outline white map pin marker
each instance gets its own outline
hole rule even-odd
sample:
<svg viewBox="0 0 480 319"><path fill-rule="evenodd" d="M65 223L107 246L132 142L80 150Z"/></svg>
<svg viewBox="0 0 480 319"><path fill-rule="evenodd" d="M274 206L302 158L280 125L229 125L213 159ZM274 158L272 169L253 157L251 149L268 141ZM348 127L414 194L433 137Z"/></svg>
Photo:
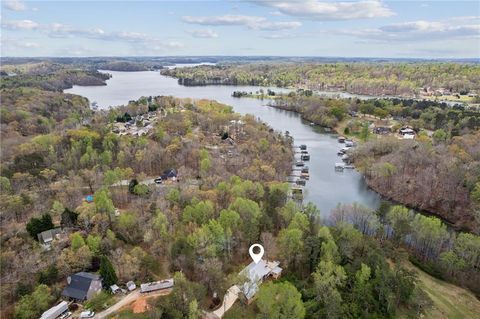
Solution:
<svg viewBox="0 0 480 319"><path fill-rule="evenodd" d="M252 244L249 249L249 253L251 257L256 264L261 260L264 254L264 249L262 245L258 244ZM254 253L253 248L257 247L260 249L259 253Z"/></svg>

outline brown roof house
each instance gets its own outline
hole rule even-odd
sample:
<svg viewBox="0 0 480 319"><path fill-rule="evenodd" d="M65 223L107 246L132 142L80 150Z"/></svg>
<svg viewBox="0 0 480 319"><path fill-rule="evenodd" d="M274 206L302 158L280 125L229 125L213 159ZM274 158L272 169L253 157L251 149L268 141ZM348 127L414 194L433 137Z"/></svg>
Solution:
<svg viewBox="0 0 480 319"><path fill-rule="evenodd" d="M102 291L102 280L100 276L95 274L84 272L79 272L67 278L68 286L62 291L62 296L78 301L84 301L90 299Z"/></svg>

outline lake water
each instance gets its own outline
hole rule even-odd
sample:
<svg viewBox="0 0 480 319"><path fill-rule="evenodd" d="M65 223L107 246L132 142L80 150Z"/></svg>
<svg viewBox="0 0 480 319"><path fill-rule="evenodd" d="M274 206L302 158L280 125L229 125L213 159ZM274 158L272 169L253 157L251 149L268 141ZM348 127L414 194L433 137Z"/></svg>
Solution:
<svg viewBox="0 0 480 319"><path fill-rule="evenodd" d="M267 101L248 98L234 98L230 95L235 91L257 92L261 87L245 86L212 86L190 87L180 86L175 79L160 75L159 72L148 71L144 72L120 72L108 71L112 76L105 86L76 86L64 92L86 96L91 102L96 101L100 109L125 104L130 100L135 100L142 96L169 95L183 98L204 99L212 99L232 106L237 113L244 114L253 114L276 130L284 132L289 131L294 140L295 145L306 144L311 158L307 165L310 169L310 178L305 188L305 203L309 201L315 203L320 210L323 217L327 216L338 203L350 203L357 202L374 209L378 207L380 200L380 196L372 190L368 189L361 175L354 170L347 170L340 172L334 171L334 163L341 162L340 158L336 155L338 150L345 145L337 143L337 135L323 133L319 127L311 126L302 120L298 114L266 106ZM281 90L275 87L275 91Z"/></svg>

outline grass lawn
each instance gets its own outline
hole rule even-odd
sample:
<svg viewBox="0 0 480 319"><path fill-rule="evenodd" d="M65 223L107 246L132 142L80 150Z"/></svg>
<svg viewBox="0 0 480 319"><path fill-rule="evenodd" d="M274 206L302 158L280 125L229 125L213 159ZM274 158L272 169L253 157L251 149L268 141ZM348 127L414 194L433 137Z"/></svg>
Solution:
<svg viewBox="0 0 480 319"><path fill-rule="evenodd" d="M467 290L440 280L433 277L412 265L410 262L404 266L417 270L419 286L431 299L434 305L426 312L425 319L441 319L480 318L480 301L472 293Z"/></svg>
<svg viewBox="0 0 480 319"><path fill-rule="evenodd" d="M463 102L468 103L473 102L474 98L467 95L460 95L460 98L455 97L457 96L449 95L443 95L445 96L434 97L436 96L426 97L426 99L435 101L444 101Z"/></svg>
<svg viewBox="0 0 480 319"><path fill-rule="evenodd" d="M256 319L255 306L254 304L248 305L246 305L240 301L237 301L225 314L222 319Z"/></svg>

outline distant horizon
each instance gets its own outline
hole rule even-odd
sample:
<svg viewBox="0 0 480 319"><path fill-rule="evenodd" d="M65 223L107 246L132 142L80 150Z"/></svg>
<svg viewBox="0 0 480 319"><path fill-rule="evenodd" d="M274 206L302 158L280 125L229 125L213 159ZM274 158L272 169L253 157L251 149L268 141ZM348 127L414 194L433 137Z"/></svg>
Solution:
<svg viewBox="0 0 480 319"><path fill-rule="evenodd" d="M22 60L35 59L134 59L179 59L184 58L186 59L193 58L197 59L206 58L210 59L215 58L254 58L260 60L261 58L282 59L320 59L358 60L414 60L437 61L475 61L476 63L480 63L480 57L457 57L453 58L443 57L438 58L418 57L396 57L374 56L323 56L319 55L315 56L287 55L150 55L127 55L123 56L119 55L100 55L98 56L1 56L0 59L24 59ZM185 62L177 62L180 64L193 63L187 61ZM209 61L201 61L205 63Z"/></svg>

